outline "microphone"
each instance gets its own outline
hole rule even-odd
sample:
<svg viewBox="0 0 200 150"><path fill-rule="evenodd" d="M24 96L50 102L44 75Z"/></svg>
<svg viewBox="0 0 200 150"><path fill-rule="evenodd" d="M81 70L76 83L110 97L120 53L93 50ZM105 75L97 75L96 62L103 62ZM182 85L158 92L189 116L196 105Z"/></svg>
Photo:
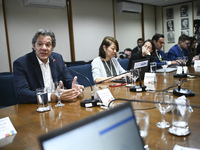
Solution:
<svg viewBox="0 0 200 150"><path fill-rule="evenodd" d="M91 90L91 99L86 99L80 102L80 106L83 107L93 107L100 106L98 104L100 101L96 99L94 99L94 93L91 82L90 81L85 75L83 75L76 71L68 68L68 69L76 74L77 74L85 78L88 82L90 86Z"/></svg>
<svg viewBox="0 0 200 150"><path fill-rule="evenodd" d="M127 73L131 71L127 71L123 73L118 75L112 76L104 80L98 82L95 84L99 84L111 79L116 77Z"/></svg>
<svg viewBox="0 0 200 150"><path fill-rule="evenodd" d="M190 97L195 95L195 92L191 91L193 90L186 89L182 89L181 86L181 81L182 75L179 79L178 86L178 88L173 89L173 94L176 96L180 96L185 95L186 97Z"/></svg>
<svg viewBox="0 0 200 150"><path fill-rule="evenodd" d="M187 74L184 73L184 69L183 66L184 66L183 62L180 63L179 61L175 60L181 67L182 65L182 74L175 74L174 77L176 78L180 78L187 77Z"/></svg>
<svg viewBox="0 0 200 150"><path fill-rule="evenodd" d="M142 82L140 74L139 77L140 86L134 86L130 88L130 91L135 92L142 92L146 91L146 86L141 84L143 83ZM141 69L140 68L140 70L141 70Z"/></svg>

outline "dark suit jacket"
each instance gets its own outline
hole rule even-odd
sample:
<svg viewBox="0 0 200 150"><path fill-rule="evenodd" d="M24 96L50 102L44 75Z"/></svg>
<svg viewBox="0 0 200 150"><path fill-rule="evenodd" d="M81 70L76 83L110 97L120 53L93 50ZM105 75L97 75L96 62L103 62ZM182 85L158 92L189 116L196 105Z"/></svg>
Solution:
<svg viewBox="0 0 200 150"><path fill-rule="evenodd" d="M137 46L132 50L132 54L137 53L139 50L138 46Z"/></svg>
<svg viewBox="0 0 200 150"><path fill-rule="evenodd" d="M42 87L44 87L44 84L41 69L34 50L32 52L25 55L21 57L14 61L13 65L14 77L14 82L15 90L18 102L21 103L37 103L36 93L36 89ZM70 73L65 64L61 55L57 53L53 52L52 52L49 58L49 62L51 70L53 81L53 82L62 80L66 88L71 88L73 78Z"/></svg>
<svg viewBox="0 0 200 150"><path fill-rule="evenodd" d="M167 56L162 50L158 50L158 54L161 55L162 60L168 60ZM161 68L161 61L158 57L157 55L155 61L157 64L157 68Z"/></svg>

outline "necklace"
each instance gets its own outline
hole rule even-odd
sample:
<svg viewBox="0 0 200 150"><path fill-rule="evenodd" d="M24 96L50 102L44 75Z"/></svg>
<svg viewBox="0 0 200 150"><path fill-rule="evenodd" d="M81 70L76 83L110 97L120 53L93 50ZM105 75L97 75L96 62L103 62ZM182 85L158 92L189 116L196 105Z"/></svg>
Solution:
<svg viewBox="0 0 200 150"><path fill-rule="evenodd" d="M110 62L110 68L107 62L106 63L105 59L103 59L106 65L106 66L109 70L111 74L111 76L113 76L112 65L111 59Z"/></svg>

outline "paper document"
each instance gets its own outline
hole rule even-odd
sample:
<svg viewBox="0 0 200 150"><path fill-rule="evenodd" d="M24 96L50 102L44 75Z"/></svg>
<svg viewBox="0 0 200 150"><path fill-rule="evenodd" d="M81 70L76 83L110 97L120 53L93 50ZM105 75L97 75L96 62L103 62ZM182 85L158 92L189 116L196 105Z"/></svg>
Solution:
<svg viewBox="0 0 200 150"><path fill-rule="evenodd" d="M166 72L172 72L177 70L177 68L168 68L167 67ZM159 73L160 72L164 72L164 69L158 69L155 71Z"/></svg>

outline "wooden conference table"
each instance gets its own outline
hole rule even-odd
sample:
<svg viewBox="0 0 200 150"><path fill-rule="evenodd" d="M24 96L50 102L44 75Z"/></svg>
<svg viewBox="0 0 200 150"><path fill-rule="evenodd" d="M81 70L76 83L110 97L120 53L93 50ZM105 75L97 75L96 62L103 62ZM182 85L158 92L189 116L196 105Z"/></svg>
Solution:
<svg viewBox="0 0 200 150"><path fill-rule="evenodd" d="M36 112L37 104L21 104L1 109L0 110L0 118L6 117L8 116L17 131L17 134L8 138L3 139L3 143L10 143L0 148L0 149L4 150L19 149L35 150L40 148L38 140L38 136L42 135L55 129L61 128L74 122L87 117L98 113L105 110L105 109L98 107L89 108L85 108L80 106L80 100L70 102L65 102L66 105L60 108L55 108L55 103L50 103L52 110L48 112L40 113ZM186 136L180 137L170 134L167 129L161 129L156 127L156 123L161 120L161 114L157 108L151 109L147 109L154 107L154 104L137 102L132 102L133 108L136 109L146 109L145 111L149 113L150 117L149 131L148 136L147 142L151 150L160 149L165 149L169 150L173 148L176 144L183 146L194 148L200 148L200 108L193 108L194 111L190 117L189 124L191 134ZM98 88L109 88L111 92L115 98L138 99L144 100L153 101L155 92L130 92L128 88L123 86L121 87L111 87L107 86L112 83L103 83L95 86ZM189 97L191 105L196 105L200 106L200 78L187 78L187 82L182 85L182 88L186 88L194 91L196 95L193 97ZM163 76L162 73L157 73L157 81L155 84L156 90L161 90L167 88L179 79L173 77L174 72L170 72L167 76ZM90 97L90 87L85 88L83 100ZM165 117L166 121L171 123L172 117L171 113L167 113ZM193 67L189 68L190 73L195 73ZM115 104L120 102L115 101ZM1 140L0 144L2 144Z"/></svg>

